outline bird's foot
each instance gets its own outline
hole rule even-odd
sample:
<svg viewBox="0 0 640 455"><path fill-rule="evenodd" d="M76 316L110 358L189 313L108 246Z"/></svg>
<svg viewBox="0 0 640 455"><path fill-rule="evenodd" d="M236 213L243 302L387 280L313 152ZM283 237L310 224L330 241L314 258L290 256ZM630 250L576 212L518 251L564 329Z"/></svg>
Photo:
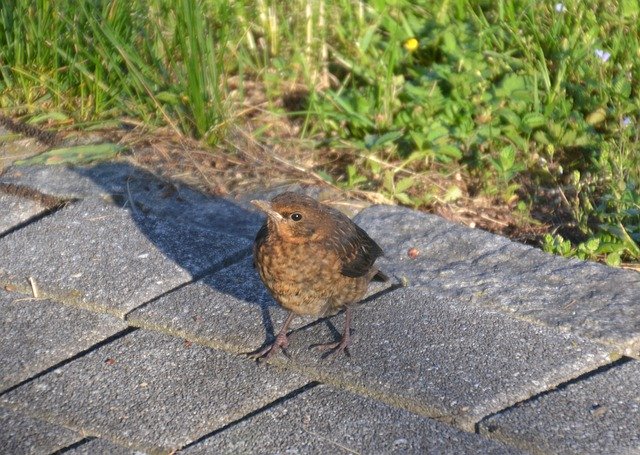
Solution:
<svg viewBox="0 0 640 455"><path fill-rule="evenodd" d="M285 354L288 358L289 356L286 349L289 345L288 336L284 333L279 333L275 339L273 343L269 344L263 348L253 352L249 353L249 357L257 361L264 361L270 358L280 350Z"/></svg>
<svg viewBox="0 0 640 455"><path fill-rule="evenodd" d="M336 356L337 354L342 353L348 357L352 356L349 351L350 337L348 336L343 336L340 341L332 343L318 344L312 346L313 350L314 349L326 352L322 356L323 359Z"/></svg>

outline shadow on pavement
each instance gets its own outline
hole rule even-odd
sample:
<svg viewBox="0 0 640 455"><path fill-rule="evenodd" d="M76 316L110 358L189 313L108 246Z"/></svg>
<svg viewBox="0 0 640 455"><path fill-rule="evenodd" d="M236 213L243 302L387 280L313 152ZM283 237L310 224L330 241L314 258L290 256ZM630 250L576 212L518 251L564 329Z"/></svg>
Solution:
<svg viewBox="0 0 640 455"><path fill-rule="evenodd" d="M266 340L274 336L274 328L268 308L276 305L262 284L252 264L250 246L263 221L262 215L248 209L247 202L235 202L228 199L213 197L183 183L161 178L148 171L123 162L97 164L96 166L71 169L86 181L92 183L82 190L88 193L107 195L114 205L129 211L138 228L164 255L186 271L193 277L215 290L259 307ZM175 238L170 243L153 227L159 218L175 225L176 236L190 227L192 232L212 232L243 239L248 246L229 258L229 251L196 251L183 249L175 248ZM210 263L218 268L222 265L214 256L227 257L223 265L236 263L231 269L227 268L222 272L212 274L210 269L204 272L192 264ZM189 242L190 238L183 238L179 242Z"/></svg>

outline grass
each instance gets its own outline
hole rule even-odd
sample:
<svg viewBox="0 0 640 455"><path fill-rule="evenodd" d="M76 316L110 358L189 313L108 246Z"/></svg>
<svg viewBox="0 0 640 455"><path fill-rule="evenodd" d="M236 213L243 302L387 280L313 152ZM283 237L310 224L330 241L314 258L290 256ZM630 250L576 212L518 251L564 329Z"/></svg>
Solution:
<svg viewBox="0 0 640 455"><path fill-rule="evenodd" d="M269 101L265 108L301 124L301 134L340 155L338 167L314 170L343 188L373 191L408 206L429 210L440 204L459 205L466 199L481 196L506 207L527 224L539 219L553 228L540 241L545 250L563 255L605 261L611 265L640 261L640 147L638 137L640 114L640 8L638 0L568 2L450 0L445 2L324 0L267 1L139 1L4 0L0 13L0 107L4 113L37 123L78 128L125 117L153 126L165 126L213 145L225 138L229 125L241 122L239 104L248 83L258 83ZM292 87L303 87L304 98L294 111L282 109L277 102L290 94Z"/></svg>

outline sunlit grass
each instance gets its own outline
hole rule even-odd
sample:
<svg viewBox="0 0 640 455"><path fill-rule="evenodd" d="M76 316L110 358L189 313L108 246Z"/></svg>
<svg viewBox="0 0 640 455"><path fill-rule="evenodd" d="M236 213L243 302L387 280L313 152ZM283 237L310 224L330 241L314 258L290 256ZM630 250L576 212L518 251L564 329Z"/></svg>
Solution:
<svg viewBox="0 0 640 455"><path fill-rule="evenodd" d="M304 111L284 114L303 117L303 134L360 151L345 166L343 175L331 177L336 185L382 192L385 196L414 207L429 207L441 200L452 204L465 193L454 181L442 189L420 183L421 175L461 175L464 181L475 183L479 192L524 213L542 202L522 185L557 188L573 225L571 241L549 234L543 248L556 253L605 260L611 264L640 259L640 154L639 135L640 23L638 0L581 2L497 1L450 0L445 2L416 1L296 0L285 2L272 0L216 1L121 0L82 2L67 0L3 1L0 7L0 106L2 112L34 120L76 124L128 117L214 143L225 137L226 129L236 116L228 85L232 79L240 94L246 81L257 82L275 111L276 101L293 85L306 87L308 94Z"/></svg>

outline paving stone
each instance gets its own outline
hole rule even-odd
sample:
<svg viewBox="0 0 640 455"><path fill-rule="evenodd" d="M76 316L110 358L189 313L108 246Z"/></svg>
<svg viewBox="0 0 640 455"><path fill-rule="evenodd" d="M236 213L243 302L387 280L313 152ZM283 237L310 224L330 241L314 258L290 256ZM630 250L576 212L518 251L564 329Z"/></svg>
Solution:
<svg viewBox="0 0 640 455"><path fill-rule="evenodd" d="M21 454L37 454L52 453L70 445L82 439L82 435L66 428L26 416L5 408L0 408L0 453L16 455Z"/></svg>
<svg viewBox="0 0 640 455"><path fill-rule="evenodd" d="M640 361L631 361L571 384L509 409L481 422L480 429L482 433L518 446L533 453L545 454L549 453L564 454L636 454L640 452Z"/></svg>
<svg viewBox="0 0 640 455"><path fill-rule="evenodd" d="M145 452L129 449L115 444L103 439L96 438L88 440L84 443L68 449L63 453L66 455L95 455L99 454L120 455L145 455Z"/></svg>
<svg viewBox="0 0 640 455"><path fill-rule="evenodd" d="M41 204L35 201L25 198L0 192L0 237L11 229L16 227L47 209Z"/></svg>
<svg viewBox="0 0 640 455"><path fill-rule="evenodd" d="M82 309L68 307L46 300L36 300L22 294L10 293L0 290L0 356L0 392L80 352L128 327L123 321L109 315L93 313Z"/></svg>
<svg viewBox="0 0 640 455"><path fill-rule="evenodd" d="M424 286L441 295L508 312L525 319L570 330L579 335L612 345L614 350L626 355L640 357L640 274L634 271L612 268L599 264L554 256L528 246L512 242L505 238L449 222L439 217L397 207L376 206L365 210L356 218L357 222L381 244L387 256L378 261L385 270L400 277L406 277L410 286ZM409 248L416 248L420 254L412 260L408 255Z"/></svg>
<svg viewBox="0 0 640 455"><path fill-rule="evenodd" d="M609 352L601 346L568 333L514 319L503 313L436 296L417 289L402 289L387 294L358 308L354 317L355 337L350 358L345 356L319 361L319 354L309 349L309 345L337 340L344 320L341 316L333 319L332 325L322 323L309 326L291 337L289 348L292 360L288 361L282 355L276 360L319 379L452 424L472 432L475 423L482 418L610 362Z"/></svg>
<svg viewBox="0 0 640 455"><path fill-rule="evenodd" d="M244 353L254 350L275 335L286 318L286 313L278 307L265 288L252 264L252 258L249 257L238 263L165 295L131 312L127 317L129 324L155 330L159 330L188 338L202 344L236 353ZM296 317L289 328L294 330L316 320L314 317ZM374 293L387 286L371 283L369 293Z"/></svg>
<svg viewBox="0 0 640 455"><path fill-rule="evenodd" d="M0 178L0 182L27 185L44 193L65 198L80 198L109 196L116 205L131 210L134 203L134 210L166 219L188 220L191 224L253 239L262 222L262 215L241 202L212 197L190 188L188 185L175 181L170 182L162 179L149 172L123 161L104 163L91 166L78 167L58 166L28 166L11 168Z"/></svg>
<svg viewBox="0 0 640 455"><path fill-rule="evenodd" d="M513 454L522 452L471 433L466 433L439 422L391 407L378 401L326 386L320 385L237 424L180 452L186 455L221 453L267 453L276 454L309 453L345 454L362 453L390 453L395 452L412 453L465 454Z"/></svg>
<svg viewBox="0 0 640 455"><path fill-rule="evenodd" d="M165 295L156 300L133 311L127 317L127 323L155 330L160 330L208 345L236 353L247 352L258 348L283 323L286 316L283 311L273 309L277 306L260 280L256 271L253 267L251 257L238 263ZM298 327L314 319L297 318L291 328Z"/></svg>
<svg viewBox="0 0 640 455"><path fill-rule="evenodd" d="M251 244L249 240L192 226L186 222L174 223L151 216L134 216L129 212L104 203L97 199L87 199L72 204L57 212L8 235L0 240L0 283L9 283L25 291L29 289L26 282L27 277L34 278L43 296L62 300L99 311L107 311L120 316L139 305L239 255L249 253Z"/></svg>
<svg viewBox="0 0 640 455"><path fill-rule="evenodd" d="M267 369L250 361L155 332L137 330L55 370L1 396L0 403L37 415L46 415L50 421L139 450L161 452L171 452L303 386L308 380L293 372L286 372L273 368Z"/></svg>
<svg viewBox="0 0 640 455"><path fill-rule="evenodd" d="M333 327L321 322L291 335L289 350L293 359L287 365L323 381L376 397L423 414L454 422L468 430L482 417L612 361L606 348L573 335L512 318L505 314L433 295L422 289L409 288L391 292L356 308L354 319L355 338L351 358L321 361L319 353L308 351L310 345L333 340L342 329L342 316L335 317ZM254 350L264 342L268 333L276 333L286 313L274 305L248 263L239 263L230 268L168 294L130 314L128 322L135 325L169 331L199 342L238 353ZM284 356L278 356L275 361L284 361Z"/></svg>

